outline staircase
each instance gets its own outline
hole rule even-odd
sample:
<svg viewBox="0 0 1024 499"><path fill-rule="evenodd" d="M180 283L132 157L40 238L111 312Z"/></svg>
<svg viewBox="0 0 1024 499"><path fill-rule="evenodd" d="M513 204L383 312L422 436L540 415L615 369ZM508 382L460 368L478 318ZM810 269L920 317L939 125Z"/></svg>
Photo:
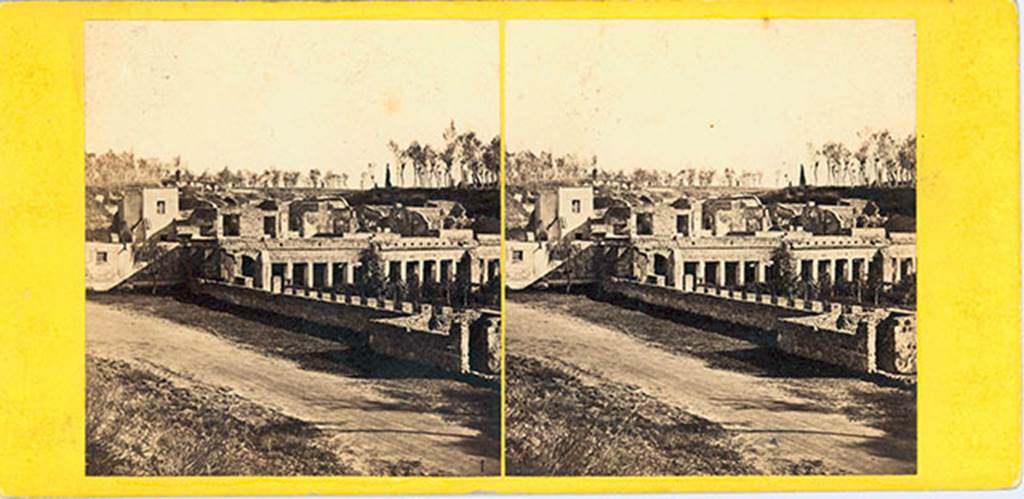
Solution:
<svg viewBox="0 0 1024 499"><path fill-rule="evenodd" d="M560 267L564 264L564 260L550 260L547 269L533 275L526 279L520 280L506 280L505 284L508 289L515 291L523 290L533 285Z"/></svg>
<svg viewBox="0 0 1024 499"><path fill-rule="evenodd" d="M555 259L551 259L547 267L526 279L516 280L506 280L505 284L508 289L515 291L522 290L532 286L543 286L551 284L561 284L567 282L567 278L563 276L559 276L559 271L570 259L561 260ZM570 243L581 250L574 256L577 258L589 258L591 253L590 250L594 243L590 241L573 241ZM574 278L573 283L586 283L594 281L593 276L585 278Z"/></svg>
<svg viewBox="0 0 1024 499"><path fill-rule="evenodd" d="M90 279L87 275L85 286L87 291L100 292L106 292L123 285L129 283L128 286L142 286L151 285L152 281L145 280L136 284L128 282L149 267L154 262L148 261L136 261L133 253L131 267L108 278L104 279ZM178 258L177 250L181 246L177 243L161 243L162 245L166 244L167 252L160 258ZM169 283L165 280L158 280L157 284L161 285ZM124 251L134 251L133 247L129 246Z"/></svg>
<svg viewBox="0 0 1024 499"><path fill-rule="evenodd" d="M98 292L106 292L118 286L137 274L148 266L148 262L134 262L131 269L127 272L116 275L113 279L97 281L86 279L86 290Z"/></svg>

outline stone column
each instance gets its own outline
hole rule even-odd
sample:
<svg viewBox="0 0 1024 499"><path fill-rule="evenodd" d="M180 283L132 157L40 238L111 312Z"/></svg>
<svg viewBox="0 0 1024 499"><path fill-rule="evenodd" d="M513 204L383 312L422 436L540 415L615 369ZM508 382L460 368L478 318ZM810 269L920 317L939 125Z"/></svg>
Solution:
<svg viewBox="0 0 1024 499"><path fill-rule="evenodd" d="M349 261L345 263L345 284L355 284L355 262Z"/></svg>
<svg viewBox="0 0 1024 499"><path fill-rule="evenodd" d="M701 260L697 262L696 269L696 273L697 273L696 277L695 282L702 285L705 281L706 270L705 261Z"/></svg>
<svg viewBox="0 0 1024 499"><path fill-rule="evenodd" d="M720 287L724 287L726 282L726 262L723 260L717 262L716 269L716 275L717 285Z"/></svg>
<svg viewBox="0 0 1024 499"><path fill-rule="evenodd" d="M313 288L313 276L314 262L307 262L305 272L305 288Z"/></svg>
<svg viewBox="0 0 1024 499"><path fill-rule="evenodd" d="M260 251L259 256L260 267L261 289L269 292L272 288L272 263L269 258L266 251Z"/></svg>
<svg viewBox="0 0 1024 499"><path fill-rule="evenodd" d="M737 264L737 272L736 281L737 285L741 287L745 285L745 269L746 261L740 260Z"/></svg>
<svg viewBox="0 0 1024 499"><path fill-rule="evenodd" d="M325 283L325 287L329 289L335 289L334 274L334 262L330 261L327 261L326 264Z"/></svg>
<svg viewBox="0 0 1024 499"><path fill-rule="evenodd" d="M756 261L756 278L758 283L766 283L767 279L766 278L766 266L767 268L766 262L762 261Z"/></svg>
<svg viewBox="0 0 1024 499"><path fill-rule="evenodd" d="M811 280L816 283L819 279L819 263L816 259L811 259Z"/></svg>
<svg viewBox="0 0 1024 499"><path fill-rule="evenodd" d="M283 285L287 283L287 284L294 285L293 278L294 270L293 261L289 261L285 263L285 274L283 280Z"/></svg>
<svg viewBox="0 0 1024 499"><path fill-rule="evenodd" d="M673 248L670 255L671 269L670 275L671 283L675 289L683 289L685 277L685 264L679 251Z"/></svg>
<svg viewBox="0 0 1024 499"><path fill-rule="evenodd" d="M853 281L853 258L849 259L846 259L844 266L844 280L848 282Z"/></svg>
<svg viewBox="0 0 1024 499"><path fill-rule="evenodd" d="M836 273L836 260L832 259L826 260L827 264L827 270L830 282L833 284L835 283L837 278Z"/></svg>
<svg viewBox="0 0 1024 499"><path fill-rule="evenodd" d="M399 277L401 282L403 283L407 282L407 262L403 260L400 260L399 265Z"/></svg>

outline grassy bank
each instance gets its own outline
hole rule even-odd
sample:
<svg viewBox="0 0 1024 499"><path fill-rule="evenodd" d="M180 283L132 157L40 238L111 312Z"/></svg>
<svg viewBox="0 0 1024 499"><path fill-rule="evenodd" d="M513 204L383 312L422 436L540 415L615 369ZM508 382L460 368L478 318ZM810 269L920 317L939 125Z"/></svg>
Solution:
<svg viewBox="0 0 1024 499"><path fill-rule="evenodd" d="M319 446L320 432L309 424L285 416L221 390L193 383L186 388L175 385L162 373L140 366L87 356L86 369L86 470L89 476L122 475L137 476L258 475L346 475L352 471L333 454Z"/></svg>

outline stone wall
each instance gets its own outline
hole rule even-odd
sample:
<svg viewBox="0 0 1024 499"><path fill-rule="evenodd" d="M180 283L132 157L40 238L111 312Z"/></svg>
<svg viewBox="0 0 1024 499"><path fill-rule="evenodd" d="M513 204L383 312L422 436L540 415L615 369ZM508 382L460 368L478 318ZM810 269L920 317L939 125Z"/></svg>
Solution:
<svg viewBox="0 0 1024 499"><path fill-rule="evenodd" d="M192 291L230 304L341 328L353 332L350 342L366 345L374 351L387 356L431 366L458 373L470 373L470 327L466 322L458 320L452 322L451 330L446 332L413 329L390 320L428 311L430 307L425 305L418 309L411 303L376 299L325 291L285 289L285 293L276 294L242 285L198 279L191 283ZM496 355L483 361L488 366L501 361Z"/></svg>
<svg viewBox="0 0 1024 499"><path fill-rule="evenodd" d="M670 287L654 285L619 279L612 279L604 284L604 291L616 294L651 305L678 310L727 322L772 332L776 330L779 319L810 314L800 310L778 307L751 299L751 301L740 301L713 294L687 293Z"/></svg>
<svg viewBox="0 0 1024 499"><path fill-rule="evenodd" d="M797 319L783 319L776 325L776 346L782 351L806 358L812 359L847 368L859 372L872 373L877 371L875 346L876 342L876 325L866 320L857 324L855 332L838 329L825 328Z"/></svg>
<svg viewBox="0 0 1024 499"><path fill-rule="evenodd" d="M916 318L913 314L905 313L893 313L878 325L878 367L889 372L904 374L916 373Z"/></svg>
<svg viewBox="0 0 1024 499"><path fill-rule="evenodd" d="M450 331L446 334L440 332L408 330L395 326L376 325L368 335L368 346L375 352L391 357L437 367L456 373L469 373L469 330L464 322L457 321L452 323Z"/></svg>
<svg viewBox="0 0 1024 499"><path fill-rule="evenodd" d="M860 372L875 372L879 366L876 362L876 325L866 319L858 323L855 331L824 326L844 311L840 305L785 299L773 296L722 290L712 291L702 288L701 292L685 292L671 288L618 279L613 279L603 285L604 291L644 303L680 311L757 329L764 332L763 343L798 356L848 368Z"/></svg>
<svg viewBox="0 0 1024 499"><path fill-rule="evenodd" d="M496 375L500 373L501 353L500 320L500 314L485 314L470 325L469 336L470 359L471 363L470 368L475 371Z"/></svg>

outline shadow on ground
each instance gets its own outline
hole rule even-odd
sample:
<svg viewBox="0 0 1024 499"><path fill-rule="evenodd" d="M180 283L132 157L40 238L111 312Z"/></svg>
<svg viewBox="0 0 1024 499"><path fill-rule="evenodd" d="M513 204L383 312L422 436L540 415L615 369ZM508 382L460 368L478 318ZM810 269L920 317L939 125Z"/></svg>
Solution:
<svg viewBox="0 0 1024 499"><path fill-rule="evenodd" d="M871 439L863 446L874 455L914 461L916 457L916 388L881 377L857 372L785 353L773 348L774 335L756 329L713 320L708 318L603 295L589 286L574 286L574 293L564 293L557 290L507 293L507 300L536 308L565 314L622 332L669 352L698 358L711 367L758 376L814 403L781 406L776 409L841 414L885 432L885 438Z"/></svg>
<svg viewBox="0 0 1024 499"><path fill-rule="evenodd" d="M365 380L373 383L376 389L393 398L395 402L372 402L367 409L434 413L445 419L481 432L483 438L459 439L458 445L472 454L494 458L500 451L500 395L497 383L454 373L412 362L394 359L373 352L363 346L365 339L360 333L270 313L260 312L193 295L178 289L159 293L120 292L88 295L88 300L135 312L140 312L186 326L204 330L262 353L295 362L303 369ZM325 404L351 404L351 401L316 401Z"/></svg>

